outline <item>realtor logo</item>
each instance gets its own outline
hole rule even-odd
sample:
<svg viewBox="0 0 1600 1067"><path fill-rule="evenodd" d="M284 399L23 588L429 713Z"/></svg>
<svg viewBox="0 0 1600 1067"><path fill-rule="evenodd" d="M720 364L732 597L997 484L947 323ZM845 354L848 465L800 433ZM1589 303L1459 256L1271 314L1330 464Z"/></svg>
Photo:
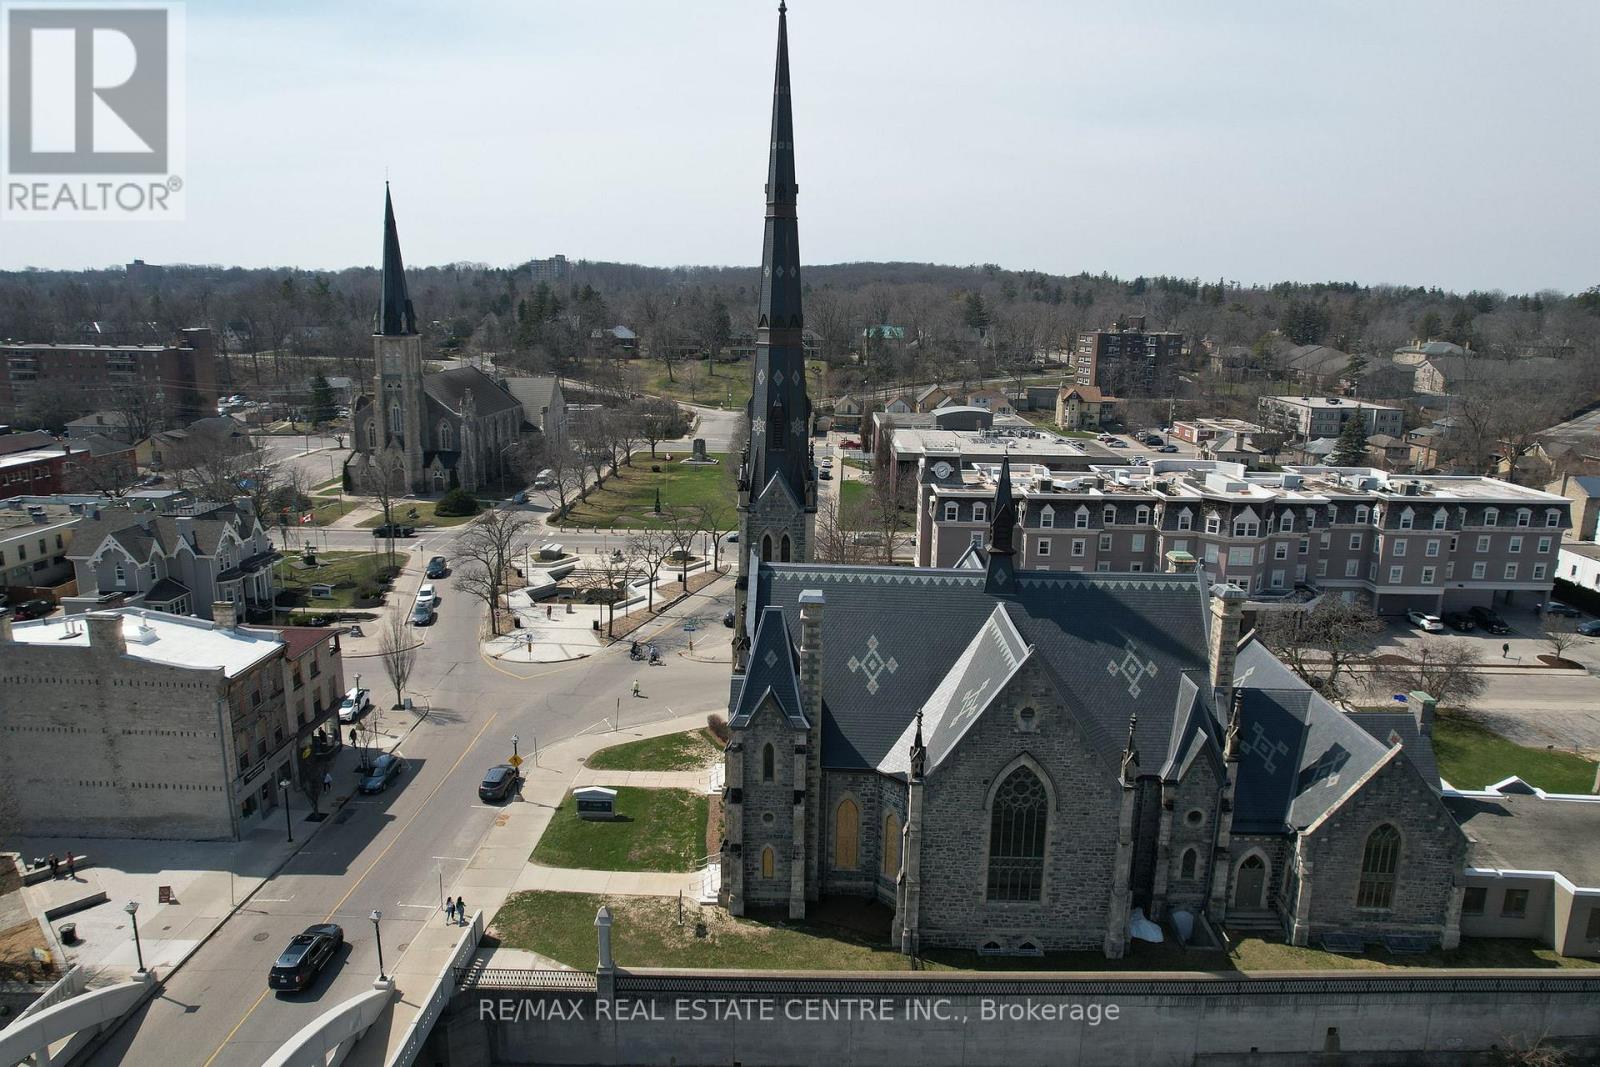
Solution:
<svg viewBox="0 0 1600 1067"><path fill-rule="evenodd" d="M183 160L182 87L182 6L146 3L89 7L37 2L5 4L5 192L0 208L6 218L182 218L182 179L176 172Z"/></svg>

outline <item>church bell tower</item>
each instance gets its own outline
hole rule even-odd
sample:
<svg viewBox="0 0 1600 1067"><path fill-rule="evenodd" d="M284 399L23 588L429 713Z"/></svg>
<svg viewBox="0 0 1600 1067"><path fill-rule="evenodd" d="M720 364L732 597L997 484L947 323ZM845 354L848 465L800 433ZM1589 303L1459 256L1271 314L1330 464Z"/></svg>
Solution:
<svg viewBox="0 0 1600 1067"><path fill-rule="evenodd" d="M816 503L816 475L810 445L811 409L806 387L793 132L785 6L781 2L767 181L764 244L751 400L746 413L751 437L741 458L739 483L740 567L735 591L739 631L746 632L746 606L753 554L771 562L809 560Z"/></svg>
<svg viewBox="0 0 1600 1067"><path fill-rule="evenodd" d="M374 453L393 447L402 456L405 485L393 487L402 493L423 491L423 363L415 314L408 294L391 196L386 182L383 261L380 303L375 318L373 335L375 362L373 427L375 431Z"/></svg>

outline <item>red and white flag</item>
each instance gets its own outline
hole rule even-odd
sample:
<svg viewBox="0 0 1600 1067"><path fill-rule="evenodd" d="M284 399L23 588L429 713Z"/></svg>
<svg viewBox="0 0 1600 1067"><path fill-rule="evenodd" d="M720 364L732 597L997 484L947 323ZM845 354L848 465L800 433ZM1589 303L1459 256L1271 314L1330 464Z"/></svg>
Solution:
<svg viewBox="0 0 1600 1067"><path fill-rule="evenodd" d="M300 516L299 523L302 525L309 524L314 521L314 512L308 512Z"/></svg>

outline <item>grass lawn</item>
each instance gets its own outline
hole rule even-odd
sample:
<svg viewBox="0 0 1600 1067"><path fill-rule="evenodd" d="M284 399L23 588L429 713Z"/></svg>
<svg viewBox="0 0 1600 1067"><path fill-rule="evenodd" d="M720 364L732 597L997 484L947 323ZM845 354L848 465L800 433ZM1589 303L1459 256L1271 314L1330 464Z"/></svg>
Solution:
<svg viewBox="0 0 1600 1067"><path fill-rule="evenodd" d="M848 528L860 528L866 525L865 511L868 504L871 490L867 482L859 480L847 480L839 483L839 508L841 519Z"/></svg>
<svg viewBox="0 0 1600 1067"><path fill-rule="evenodd" d="M342 490L343 477L335 477L314 487L311 492L315 494L323 494L334 495L337 490Z"/></svg>
<svg viewBox="0 0 1600 1067"><path fill-rule="evenodd" d="M666 397L680 402L725 408L742 408L751 396L752 372L750 360L711 363L705 360L686 360L675 363L670 381L664 364L652 359L640 359L629 364L626 373L631 386L646 394ZM823 396L822 379L824 364L821 360L808 360L808 387L813 397ZM593 380L605 381L612 372L607 368L593 374Z"/></svg>
<svg viewBox="0 0 1600 1067"><path fill-rule="evenodd" d="M656 461L660 473L651 472L652 461L646 456L636 456L632 467L624 466L599 489L591 491L587 499L576 504L560 523L567 527L631 528L648 527L659 528L667 525L665 517L653 513L658 487L663 506L695 507L709 503L717 508L717 523L722 530L736 527L736 493L728 471L728 457L708 452L709 457L721 461L712 465L690 465L679 462L680 455L675 452L673 461Z"/></svg>
<svg viewBox="0 0 1600 1067"><path fill-rule="evenodd" d="M1534 786L1552 792L1587 794L1595 781L1596 763L1574 753L1539 749L1517 745L1478 723L1457 715L1442 713L1435 720L1433 740L1441 775L1459 789L1479 789L1515 774Z"/></svg>
<svg viewBox="0 0 1600 1067"><path fill-rule="evenodd" d="M911 969L909 960L888 946L889 911L881 905L829 900L809 909L813 916L796 922L776 913L734 918L719 908L684 904L685 925L677 925L677 900L528 891L511 896L495 918L493 932L505 946L532 950L577 968L594 966L593 918L603 903L613 914L613 946L618 965L640 967L901 971ZM1445 956L1350 958L1246 938L1233 953L1186 951L1171 945L1135 944L1128 958L1112 962L1098 952L1055 953L1031 958L981 957L971 951L930 951L920 963L923 970L1138 971L1170 970L1226 972L1236 971L1394 969L1416 967L1594 967L1597 961L1555 958L1554 953L1530 942L1468 939L1458 952ZM705 923L706 936L696 937L695 923Z"/></svg>
<svg viewBox="0 0 1600 1067"><path fill-rule="evenodd" d="M592 769L635 771L690 771L699 769L714 761L721 749L704 728L681 733L634 741L600 750L589 757L585 765Z"/></svg>
<svg viewBox="0 0 1600 1067"><path fill-rule="evenodd" d="M279 590L278 606L302 606L339 608L368 607L382 602L384 554L380 552L325 551L317 553L318 565L310 568L304 566L298 554L287 556L274 565L274 578ZM333 586L332 597L312 599L309 594L309 587L314 584L328 584ZM363 588L377 591L377 597L363 597L359 595Z"/></svg>
<svg viewBox="0 0 1600 1067"><path fill-rule="evenodd" d="M355 501L348 499L327 500L319 498L313 498L313 505L312 509L313 519L309 525L316 526L327 526L339 519L357 506Z"/></svg>
<svg viewBox="0 0 1600 1067"><path fill-rule="evenodd" d="M545 866L603 870L691 872L704 853L704 837L710 799L704 794L685 790L628 788L617 790L616 809L621 815L613 820L582 820L577 815L575 802L569 795L558 808L530 859Z"/></svg>
<svg viewBox="0 0 1600 1067"><path fill-rule="evenodd" d="M434 501L416 500L405 500L391 503L391 512L396 522L405 525L446 527L460 525L471 521L475 516L441 516L436 514ZM358 525L363 528L372 528L382 524L382 516L380 514L361 521Z"/></svg>

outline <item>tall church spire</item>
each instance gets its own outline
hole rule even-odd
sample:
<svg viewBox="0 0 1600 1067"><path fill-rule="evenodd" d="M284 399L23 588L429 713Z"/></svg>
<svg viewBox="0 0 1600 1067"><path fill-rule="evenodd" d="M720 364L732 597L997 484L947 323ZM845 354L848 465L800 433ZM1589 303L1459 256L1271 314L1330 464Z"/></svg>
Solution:
<svg viewBox="0 0 1600 1067"><path fill-rule="evenodd" d="M1015 587L1014 543L1017 509L1012 490L1008 451L1003 455L997 479L998 483L988 538L986 588L990 594L1003 595L1011 593Z"/></svg>
<svg viewBox="0 0 1600 1067"><path fill-rule="evenodd" d="M802 304L792 115L785 7L780 6L766 196L767 201L752 399L749 408L751 437L748 478L751 493L758 496L775 476L779 476L805 510L814 511L814 477L809 450L810 403L806 394Z"/></svg>
<svg viewBox="0 0 1600 1067"><path fill-rule="evenodd" d="M380 304L375 319L375 333L386 336L417 335L415 314L407 292L404 271L391 196L386 182L383 262Z"/></svg>

